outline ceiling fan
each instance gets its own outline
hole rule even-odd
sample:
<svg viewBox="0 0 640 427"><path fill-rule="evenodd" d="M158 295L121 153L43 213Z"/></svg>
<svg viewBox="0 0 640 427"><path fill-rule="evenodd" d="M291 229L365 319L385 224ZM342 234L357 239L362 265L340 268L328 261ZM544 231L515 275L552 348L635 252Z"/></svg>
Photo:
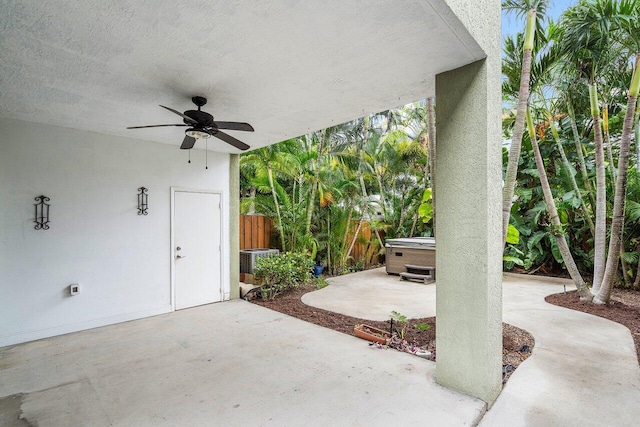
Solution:
<svg viewBox="0 0 640 427"><path fill-rule="evenodd" d="M168 107L161 105L160 106L182 117L184 123L180 124L166 124L156 125L127 127L127 129L133 129L174 126L183 127L189 127L185 131L185 137L180 147L182 149L191 149L198 139L205 139L213 136L241 150L248 150L250 146L239 140L225 133L220 131L220 129L239 131L249 131L253 133L254 129L250 124L241 122L231 122L215 121L212 115L200 110L207 103L207 99L199 96L194 96L191 101L199 108L196 110L188 110L183 113Z"/></svg>

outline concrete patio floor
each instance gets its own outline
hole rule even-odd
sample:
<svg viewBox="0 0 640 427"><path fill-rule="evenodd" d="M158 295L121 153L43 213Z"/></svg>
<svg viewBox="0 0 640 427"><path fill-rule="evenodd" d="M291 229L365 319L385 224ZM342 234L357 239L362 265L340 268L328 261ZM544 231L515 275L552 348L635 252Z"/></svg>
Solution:
<svg viewBox="0 0 640 427"><path fill-rule="evenodd" d="M398 275L387 275L384 267L341 276L333 277L328 280L331 286L326 287L318 291L305 294L302 299L305 304L342 314L360 318L381 321L388 320L391 312L395 310L410 318L430 317L436 315L435 308L436 288L434 283L426 285L416 282L400 280Z"/></svg>
<svg viewBox="0 0 640 427"><path fill-rule="evenodd" d="M473 425L481 419L480 426L634 426L640 418L640 372L631 335L625 327L607 320L544 303L544 296L561 291L568 281L513 275L504 276L504 321L532 332L537 342L531 357L518 368L491 409L483 416L485 403L444 388L434 382L435 364L407 354L370 348L363 341L242 301L220 303L130 322L9 347L0 348L0 426L107 425L111 426L216 425L415 425L456 426ZM435 286L403 282L379 269L330 279L331 286L304 296L304 302L311 305L372 320L385 320L393 309L413 318L435 315Z"/></svg>
<svg viewBox="0 0 640 427"><path fill-rule="evenodd" d="M503 321L528 331L534 336L536 344L532 354L513 374L495 403L482 419L480 426L636 426L640 417L640 372L632 336L626 327L602 318L549 304L544 301L544 296L575 288L569 280L510 274L505 274L503 282ZM429 317L435 315L435 284L427 285L403 281L396 276L387 276L383 268L330 279L331 286L304 296L302 301L312 306L349 315L376 320L388 320L390 311L395 310L410 317Z"/></svg>
<svg viewBox="0 0 640 427"><path fill-rule="evenodd" d="M287 316L241 300L235 300L9 347L0 348L0 426L7 426L253 426L257 425L290 426L339 426L415 425L458 426L473 425L481 416L486 406L483 402L444 388L434 382L435 363L408 354L371 348L362 340Z"/></svg>

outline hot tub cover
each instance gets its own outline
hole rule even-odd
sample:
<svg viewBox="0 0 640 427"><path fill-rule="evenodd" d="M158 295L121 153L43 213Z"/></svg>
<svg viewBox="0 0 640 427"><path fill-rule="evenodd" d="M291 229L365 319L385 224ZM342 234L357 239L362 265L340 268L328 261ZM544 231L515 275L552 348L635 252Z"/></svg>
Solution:
<svg viewBox="0 0 640 427"><path fill-rule="evenodd" d="M398 238L390 239L386 240L385 247L414 247L435 248L435 238L431 237L414 237L412 238Z"/></svg>

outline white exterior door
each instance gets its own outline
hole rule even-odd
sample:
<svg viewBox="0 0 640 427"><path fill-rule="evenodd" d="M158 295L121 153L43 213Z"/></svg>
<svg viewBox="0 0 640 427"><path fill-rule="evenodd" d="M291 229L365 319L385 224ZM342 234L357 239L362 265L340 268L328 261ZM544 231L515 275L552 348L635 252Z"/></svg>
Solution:
<svg viewBox="0 0 640 427"><path fill-rule="evenodd" d="M181 309L216 302L222 300L221 276L221 198L220 194L183 191L174 191L174 220L173 257L175 277L174 281L175 299L175 309Z"/></svg>

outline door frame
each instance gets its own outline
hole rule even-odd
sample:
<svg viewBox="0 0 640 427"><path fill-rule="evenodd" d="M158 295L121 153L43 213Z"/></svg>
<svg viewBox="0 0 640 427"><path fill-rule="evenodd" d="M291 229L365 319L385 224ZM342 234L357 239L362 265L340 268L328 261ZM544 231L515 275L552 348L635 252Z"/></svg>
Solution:
<svg viewBox="0 0 640 427"><path fill-rule="evenodd" d="M220 259L220 271L219 276L220 286L219 290L220 294L220 302L224 301L225 292L224 287L224 277L225 267L224 263L225 255L225 244L224 219L225 217L224 192L220 190L209 190L197 189L186 187L176 187L172 186L170 189L170 289L171 311L176 311L175 299L176 283L175 255L175 192L183 192L209 194L215 194L220 196L220 249L219 253Z"/></svg>

